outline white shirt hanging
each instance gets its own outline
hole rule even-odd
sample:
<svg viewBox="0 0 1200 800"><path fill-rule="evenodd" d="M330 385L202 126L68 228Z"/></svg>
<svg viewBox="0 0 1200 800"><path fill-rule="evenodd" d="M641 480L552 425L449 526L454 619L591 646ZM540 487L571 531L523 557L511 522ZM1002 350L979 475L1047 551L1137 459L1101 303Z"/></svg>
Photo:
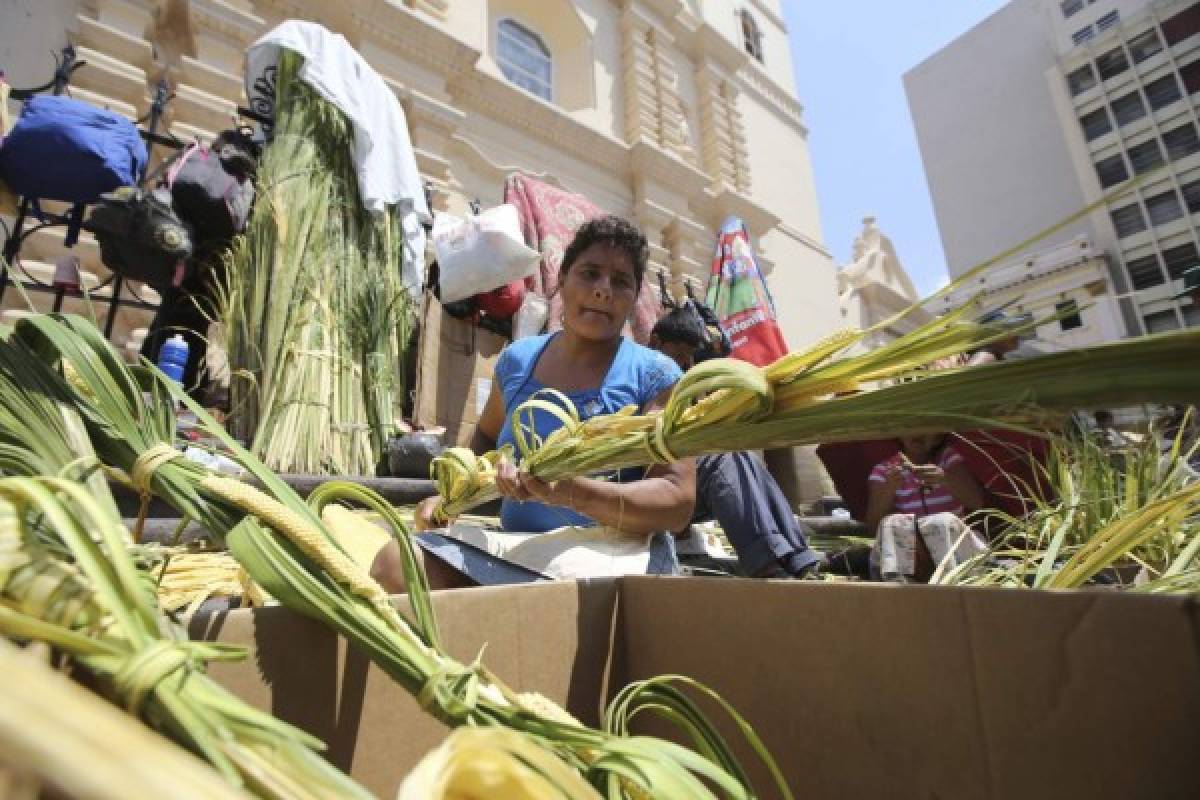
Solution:
<svg viewBox="0 0 1200 800"><path fill-rule="evenodd" d="M360 195L365 208L372 212L382 212L388 205L399 204L406 251L404 283L412 291L419 291L424 279L424 232L419 222L430 217L402 106L382 78L343 37L313 22L288 19L247 48L245 86L252 109L274 109L274 74L282 47L297 53L305 59L298 76L349 117L354 133L354 159Z"/></svg>

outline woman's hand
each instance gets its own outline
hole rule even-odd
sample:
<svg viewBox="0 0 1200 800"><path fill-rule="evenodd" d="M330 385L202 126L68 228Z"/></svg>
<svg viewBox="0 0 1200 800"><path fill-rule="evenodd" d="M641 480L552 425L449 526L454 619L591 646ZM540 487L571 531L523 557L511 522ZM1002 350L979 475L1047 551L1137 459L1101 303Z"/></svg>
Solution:
<svg viewBox="0 0 1200 800"><path fill-rule="evenodd" d="M533 500L548 505L573 508L574 491L574 479L564 479L551 483L519 470L515 463L507 459L501 459L497 466L497 472L495 482L498 491L504 496L521 501Z"/></svg>
<svg viewBox="0 0 1200 800"><path fill-rule="evenodd" d="M453 522L453 517L441 522L435 517L435 513L442 499L439 495L434 495L419 502L414 511L414 526L416 531L421 531L441 528Z"/></svg>
<svg viewBox="0 0 1200 800"><path fill-rule="evenodd" d="M883 483L884 487L890 494L894 494L903 483L904 473L904 467L898 464L889 467L885 474Z"/></svg>
<svg viewBox="0 0 1200 800"><path fill-rule="evenodd" d="M937 465L930 464L928 465L914 465L912 469L915 475L924 485L932 487L942 486L946 484L946 474L944 469Z"/></svg>

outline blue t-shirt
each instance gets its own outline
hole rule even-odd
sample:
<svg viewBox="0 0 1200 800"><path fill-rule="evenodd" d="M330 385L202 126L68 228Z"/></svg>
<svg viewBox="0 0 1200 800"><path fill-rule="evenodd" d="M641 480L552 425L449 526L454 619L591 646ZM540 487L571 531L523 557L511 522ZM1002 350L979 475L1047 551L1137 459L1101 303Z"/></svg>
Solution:
<svg viewBox="0 0 1200 800"><path fill-rule="evenodd" d="M611 414L628 405L637 406L640 411L677 381L683 375L674 361L662 354L623 337L600 388L563 393L574 403L581 421L602 414ZM546 346L557 333L514 340L500 355L495 368L495 377L504 401L504 423L497 439L497 447L514 444L511 415L514 409L546 386L532 376ZM563 507L548 506L536 501L523 502L504 497L502 502L501 520L504 530L516 532L542 532L568 525L594 525L590 518ZM533 425L537 435L544 438L562 425L558 418L547 412L536 410L533 415Z"/></svg>

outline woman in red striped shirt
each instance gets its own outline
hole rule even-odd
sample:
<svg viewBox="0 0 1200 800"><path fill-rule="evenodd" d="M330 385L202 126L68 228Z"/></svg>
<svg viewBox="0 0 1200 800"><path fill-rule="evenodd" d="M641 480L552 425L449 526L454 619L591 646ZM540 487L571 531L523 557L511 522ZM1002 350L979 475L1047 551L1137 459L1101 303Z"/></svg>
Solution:
<svg viewBox="0 0 1200 800"><path fill-rule="evenodd" d="M981 551L985 546L962 519L967 513L980 509L984 502L983 489L967 469L964 459L943 433L899 438L900 452L876 465L870 473L868 504L865 522L869 529L876 531L876 541L872 553L872 565L884 579L927 581L936 566L950 555L950 567Z"/></svg>

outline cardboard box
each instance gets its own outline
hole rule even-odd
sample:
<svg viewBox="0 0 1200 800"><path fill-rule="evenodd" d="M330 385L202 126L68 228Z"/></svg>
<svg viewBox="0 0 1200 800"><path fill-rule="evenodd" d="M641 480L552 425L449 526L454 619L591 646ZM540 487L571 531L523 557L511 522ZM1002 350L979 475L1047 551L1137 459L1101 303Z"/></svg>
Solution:
<svg viewBox="0 0 1200 800"><path fill-rule="evenodd" d="M614 580L436 592L434 602L448 646L456 657L468 662L487 644L484 661L517 690L538 689L595 725L601 698L633 679L668 673L684 673L710 685L738 708L776 754L797 798L1200 798L1200 773L1193 760L1200 748L1200 614L1194 599L1100 592L1051 593L1028 591L812 584L721 579L631 577ZM442 726L421 712L411 698L323 626L276 608L197 618L192 634L251 646L256 654L243 664L213 664L211 674L237 694L328 741L331 758L382 797L392 797L405 772L445 734ZM767 798L761 768L751 768Z"/></svg>
<svg viewBox="0 0 1200 800"><path fill-rule="evenodd" d="M431 292L426 292L422 304L420 340L413 416L420 427L445 426L446 432L443 441L449 446L468 446L491 388L495 363L500 352L509 342L504 337L448 315Z"/></svg>

